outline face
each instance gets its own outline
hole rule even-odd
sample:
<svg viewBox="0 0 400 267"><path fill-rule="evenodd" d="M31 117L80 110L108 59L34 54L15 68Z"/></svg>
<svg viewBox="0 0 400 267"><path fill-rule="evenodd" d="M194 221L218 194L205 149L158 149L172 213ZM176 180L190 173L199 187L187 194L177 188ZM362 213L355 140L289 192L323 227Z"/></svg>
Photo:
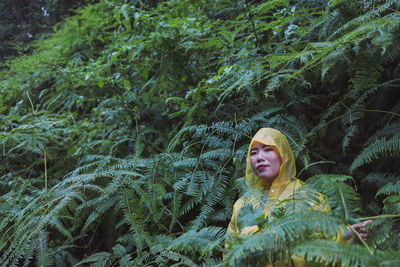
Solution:
<svg viewBox="0 0 400 267"><path fill-rule="evenodd" d="M254 172L259 178L272 182L275 177L279 174L280 166L282 161L279 152L275 146L270 146L255 142L252 146L250 153L250 160L251 166Z"/></svg>

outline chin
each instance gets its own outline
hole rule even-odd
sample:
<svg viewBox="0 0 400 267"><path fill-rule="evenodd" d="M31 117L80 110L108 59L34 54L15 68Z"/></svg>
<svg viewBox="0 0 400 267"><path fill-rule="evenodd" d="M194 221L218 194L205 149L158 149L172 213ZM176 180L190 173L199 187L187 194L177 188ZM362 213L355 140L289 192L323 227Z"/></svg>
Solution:
<svg viewBox="0 0 400 267"><path fill-rule="evenodd" d="M258 177L263 180L266 181L271 182L269 181L273 181L276 176L264 175L259 175Z"/></svg>

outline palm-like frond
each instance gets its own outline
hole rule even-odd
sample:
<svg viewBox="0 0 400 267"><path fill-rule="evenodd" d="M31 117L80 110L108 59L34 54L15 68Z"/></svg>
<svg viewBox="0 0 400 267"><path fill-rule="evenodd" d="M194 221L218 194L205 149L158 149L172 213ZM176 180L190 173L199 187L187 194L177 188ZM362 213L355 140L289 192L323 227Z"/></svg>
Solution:
<svg viewBox="0 0 400 267"><path fill-rule="evenodd" d="M375 172L371 172L373 173L370 173L362 180L366 182L366 183L373 184L377 187L381 187L391 182L395 182L397 179L398 175L391 173Z"/></svg>
<svg viewBox="0 0 400 267"><path fill-rule="evenodd" d="M322 174L311 177L305 182L318 191L326 195L329 206L333 209L333 213L347 221L353 219L360 210L360 199L358 193L355 192L354 188L345 183L348 181L353 181L353 178L351 176L343 175L328 175Z"/></svg>
<svg viewBox="0 0 400 267"><path fill-rule="evenodd" d="M376 195L378 196L381 195L400 195L400 183L398 180L396 183L392 183L392 182L387 184L379 189Z"/></svg>
<svg viewBox="0 0 400 267"><path fill-rule="evenodd" d="M400 156L400 136L397 134L387 140L386 138L375 139L376 140L363 149L353 162L350 167L350 171L353 171L358 168L366 164L370 163L374 160L377 160L381 158L396 157Z"/></svg>
<svg viewBox="0 0 400 267"><path fill-rule="evenodd" d="M225 228L215 227L205 227L197 231L193 230L190 230L182 235L176 239L168 246L167 250L175 250L185 252L193 253L197 253L203 256L207 253L211 252L216 246L220 246L222 242L221 242L225 234Z"/></svg>
<svg viewBox="0 0 400 267"><path fill-rule="evenodd" d="M339 242L332 240L316 240L302 243L296 246L293 250L293 254L301 257L311 262L314 261L324 265L332 264L333 265L337 264L340 266L377 266L378 262L376 257L365 247L350 245L343 244Z"/></svg>

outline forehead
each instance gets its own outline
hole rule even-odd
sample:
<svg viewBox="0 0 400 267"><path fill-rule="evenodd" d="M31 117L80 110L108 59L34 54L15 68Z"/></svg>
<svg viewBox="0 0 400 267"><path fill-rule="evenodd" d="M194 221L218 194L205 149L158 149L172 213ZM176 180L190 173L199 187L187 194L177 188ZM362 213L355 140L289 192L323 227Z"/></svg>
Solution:
<svg viewBox="0 0 400 267"><path fill-rule="evenodd" d="M254 142L251 147L251 150L260 148L265 147L275 147L272 145L268 145L258 142Z"/></svg>

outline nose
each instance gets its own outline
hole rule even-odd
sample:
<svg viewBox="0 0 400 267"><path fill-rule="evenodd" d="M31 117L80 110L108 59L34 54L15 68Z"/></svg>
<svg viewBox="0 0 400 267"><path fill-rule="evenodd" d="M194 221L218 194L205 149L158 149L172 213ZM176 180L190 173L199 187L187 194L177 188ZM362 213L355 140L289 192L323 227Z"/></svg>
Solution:
<svg viewBox="0 0 400 267"><path fill-rule="evenodd" d="M263 153L258 153L257 156L257 162L260 162L264 160Z"/></svg>

